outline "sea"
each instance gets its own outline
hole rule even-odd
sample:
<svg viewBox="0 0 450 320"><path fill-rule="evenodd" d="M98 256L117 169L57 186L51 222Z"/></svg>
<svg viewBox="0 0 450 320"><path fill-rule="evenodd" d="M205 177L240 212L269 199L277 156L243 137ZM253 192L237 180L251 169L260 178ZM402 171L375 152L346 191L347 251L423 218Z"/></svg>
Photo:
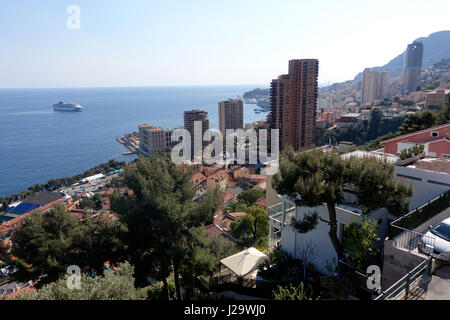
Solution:
<svg viewBox="0 0 450 320"><path fill-rule="evenodd" d="M89 88L27 89L0 89L0 196L5 196L27 190L29 186L39 183L44 184L50 179L75 175L111 159L122 161L132 161L137 155L122 155L127 149L115 140L129 132L138 132L138 125L145 123L164 128L175 128L183 125L183 111L197 108L207 111L211 128L218 128L218 102L234 97L243 96L244 92L257 88L264 88L268 85L241 85L237 86L189 86ZM267 112L256 113L254 109L258 106L251 104L244 104L244 124L267 118ZM82 112L62 112L54 111L52 105L60 101L78 103L85 108Z"/></svg>

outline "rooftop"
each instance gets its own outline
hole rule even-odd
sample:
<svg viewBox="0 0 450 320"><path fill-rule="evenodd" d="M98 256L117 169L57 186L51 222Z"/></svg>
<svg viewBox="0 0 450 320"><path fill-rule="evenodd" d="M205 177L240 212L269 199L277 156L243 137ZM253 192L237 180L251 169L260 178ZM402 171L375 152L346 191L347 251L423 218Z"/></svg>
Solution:
<svg viewBox="0 0 450 320"><path fill-rule="evenodd" d="M371 151L373 152L361 150L356 150L351 152L343 154L342 157L343 159L347 159L351 157L355 157L361 159L361 158L374 157L381 161L385 160L390 163L394 163L394 165L397 161L398 157L393 155L387 154L383 152L379 152Z"/></svg>
<svg viewBox="0 0 450 320"><path fill-rule="evenodd" d="M424 158L424 159L417 161L407 167L420 169L430 171L443 173L450 174L450 160L446 159L440 159L428 157Z"/></svg>
<svg viewBox="0 0 450 320"><path fill-rule="evenodd" d="M33 196L27 197L23 202L25 203L41 205L46 205L50 203L54 202L62 198L62 197L61 193L57 192L44 191L40 191L40 192Z"/></svg>

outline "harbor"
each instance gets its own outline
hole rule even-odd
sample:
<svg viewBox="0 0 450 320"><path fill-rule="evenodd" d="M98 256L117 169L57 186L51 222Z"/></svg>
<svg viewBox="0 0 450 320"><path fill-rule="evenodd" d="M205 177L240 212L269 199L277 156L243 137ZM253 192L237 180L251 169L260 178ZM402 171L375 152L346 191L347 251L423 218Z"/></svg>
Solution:
<svg viewBox="0 0 450 320"><path fill-rule="evenodd" d="M124 135L121 137L116 139L117 142L125 146L129 151L126 151L121 154L126 155L138 154L139 144L139 134L135 132L131 133L129 133Z"/></svg>

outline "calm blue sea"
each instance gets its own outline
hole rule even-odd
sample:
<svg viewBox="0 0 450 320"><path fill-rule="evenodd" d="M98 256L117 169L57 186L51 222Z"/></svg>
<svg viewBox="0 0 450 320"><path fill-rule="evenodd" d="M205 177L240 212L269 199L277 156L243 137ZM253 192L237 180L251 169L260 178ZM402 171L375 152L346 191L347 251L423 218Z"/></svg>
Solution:
<svg viewBox="0 0 450 320"><path fill-rule="evenodd" d="M217 102L236 96L254 88L263 86L249 85L243 86L148 87L122 88L83 88L61 89L0 89L0 197L22 191L37 183L46 183L49 179L74 175L110 159L130 161L136 156L122 156L127 149L114 140L127 132L138 131L138 124L147 123L164 128L173 128L183 125L183 110L198 108L207 111L211 128L218 128ZM85 109L81 112L54 112L51 105L60 101L80 103ZM257 105L244 105L244 121L247 123L266 118L267 113L256 114L253 110Z"/></svg>

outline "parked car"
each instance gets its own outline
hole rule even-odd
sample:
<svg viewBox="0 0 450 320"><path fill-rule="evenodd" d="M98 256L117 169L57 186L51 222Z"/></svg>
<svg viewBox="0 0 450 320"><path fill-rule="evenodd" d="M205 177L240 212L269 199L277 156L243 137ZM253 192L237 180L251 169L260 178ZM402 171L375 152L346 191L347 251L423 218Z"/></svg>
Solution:
<svg viewBox="0 0 450 320"><path fill-rule="evenodd" d="M450 263L450 218L447 218L434 226L430 226L428 231L421 237L418 247L420 251L428 255L431 255L432 257L445 263Z"/></svg>

